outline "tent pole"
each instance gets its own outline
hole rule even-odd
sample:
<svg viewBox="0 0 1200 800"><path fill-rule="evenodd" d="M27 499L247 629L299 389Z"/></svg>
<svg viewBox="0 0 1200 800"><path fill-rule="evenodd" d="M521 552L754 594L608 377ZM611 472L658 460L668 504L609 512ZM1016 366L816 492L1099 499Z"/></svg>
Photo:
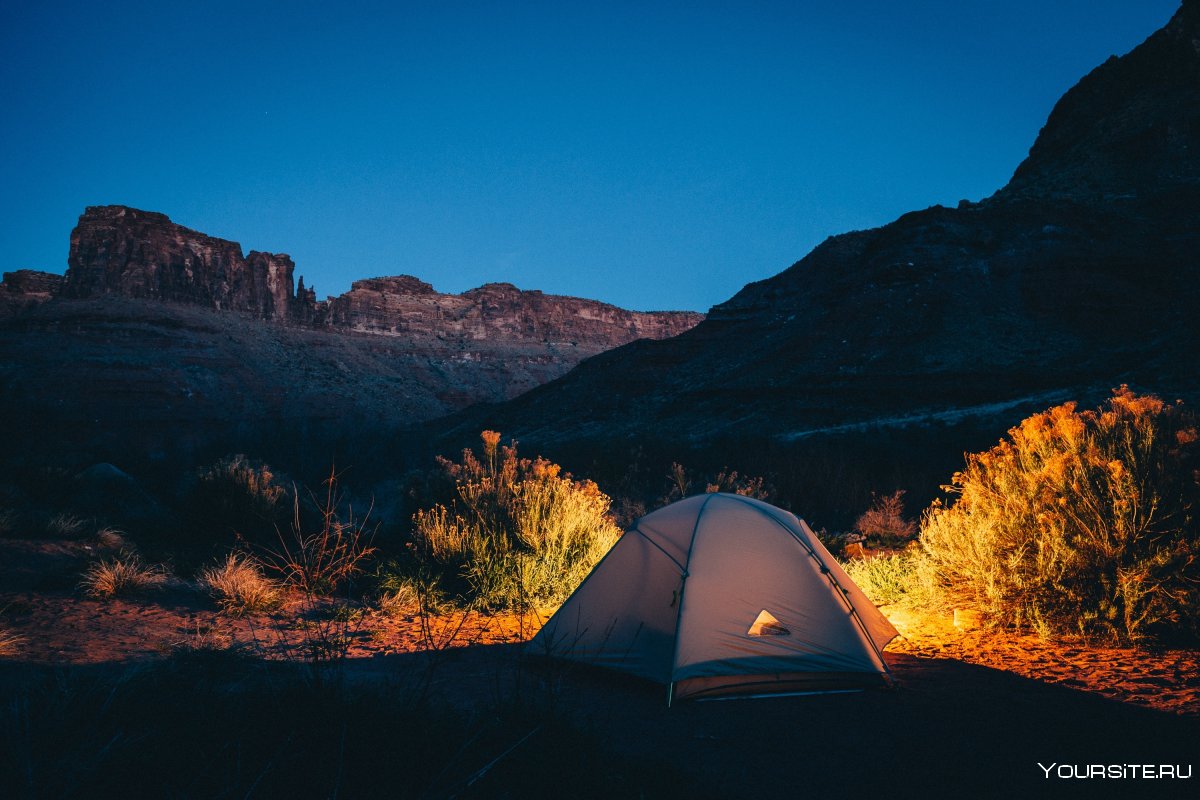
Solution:
<svg viewBox="0 0 1200 800"><path fill-rule="evenodd" d="M733 497L775 523L789 534L806 550L808 554L820 567L827 580L837 591L838 595L849 610L849 614L858 624L859 629L878 661L889 684L895 683L890 669L883 657L882 650L874 643L864 621L853 604L849 600L845 592L825 564L812 547L780 520L760 508L740 497ZM807 527L806 523L798 519L802 526Z"/></svg>
<svg viewBox="0 0 1200 800"><path fill-rule="evenodd" d="M705 498L697 512L691 538L689 543L686 562L681 577L678 600L671 665L671 676L675 674L679 651L679 627L681 623L685 595L686 581L690 574L690 565L700 523L705 510L710 501L718 495L710 492ZM668 708L673 696L673 681L669 689L668 702Z"/></svg>
<svg viewBox="0 0 1200 800"><path fill-rule="evenodd" d="M671 707L673 699L673 692L674 682L669 682L668 687L668 694L667 701L668 709Z"/></svg>

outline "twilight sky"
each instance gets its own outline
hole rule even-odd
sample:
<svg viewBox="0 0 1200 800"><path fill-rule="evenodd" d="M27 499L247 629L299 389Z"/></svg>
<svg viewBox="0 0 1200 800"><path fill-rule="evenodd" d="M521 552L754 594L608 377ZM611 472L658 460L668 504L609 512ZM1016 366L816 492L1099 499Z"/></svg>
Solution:
<svg viewBox="0 0 1200 800"><path fill-rule="evenodd" d="M122 204L165 213L181 224L261 250L289 253L320 297L345 291L354 278L409 273L455 293L491 281L599 299L635 309L704 309L791 265L828 235L885 224L906 211L988 196L1007 181L1060 94L1111 54L1124 54L1171 18L1177 0L793 0L789 2L383 2L50 2L0 4L0 269L66 270L69 231L86 205Z"/></svg>

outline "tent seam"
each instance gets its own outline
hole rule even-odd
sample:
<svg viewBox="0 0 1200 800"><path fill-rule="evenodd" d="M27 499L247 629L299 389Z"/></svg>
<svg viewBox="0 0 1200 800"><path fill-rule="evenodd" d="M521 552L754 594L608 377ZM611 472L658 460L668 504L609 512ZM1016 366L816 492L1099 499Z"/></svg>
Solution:
<svg viewBox="0 0 1200 800"><path fill-rule="evenodd" d="M673 557L660 545L652 539L636 525L627 530L626 534L631 533L635 533L640 536L670 560L684 573L686 573L686 566Z"/></svg>
<svg viewBox="0 0 1200 800"><path fill-rule="evenodd" d="M835 578L832 572L811 546L778 519L739 495L724 495L750 508L771 520L786 531L807 551L809 555L820 567L827 580L837 591L842 601L850 611L867 643L875 654L886 675L891 678L891 671L883 658L881 649L876 645L867 628L864 621L853 604L848 599L846 591ZM797 521L804 525L805 523L797 517ZM672 663L672 674L675 668Z"/></svg>
<svg viewBox="0 0 1200 800"><path fill-rule="evenodd" d="M697 513L692 535L687 552L687 558L682 575L682 579L679 592L679 607L677 611L675 628L673 634L673 645L669 676L670 676L669 687L674 686L674 674L678 660L679 638L679 630L682 619L683 608L686 591L686 583L690 573L690 564L700 523L707 506L718 493L708 494ZM670 705L670 688L669 688L668 705Z"/></svg>

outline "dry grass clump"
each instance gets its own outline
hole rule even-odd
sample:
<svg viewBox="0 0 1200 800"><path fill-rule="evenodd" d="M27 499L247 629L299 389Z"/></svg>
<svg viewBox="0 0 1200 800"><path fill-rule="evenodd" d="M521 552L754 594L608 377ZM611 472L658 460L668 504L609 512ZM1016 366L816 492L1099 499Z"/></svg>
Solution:
<svg viewBox="0 0 1200 800"><path fill-rule="evenodd" d="M129 544L123 531L107 526L98 530L95 534L96 543L100 548L113 551L119 551L128 549Z"/></svg>
<svg viewBox="0 0 1200 800"><path fill-rule="evenodd" d="M949 507L936 502L922 521L920 571L933 589L947 599L964 593L997 623L1031 626L1044 634L1076 632L1130 641L1200 629L1200 485L1198 433L1194 415L1152 396L1139 396L1122 386L1102 409L1079 412L1071 402L1031 416L1009 432L1008 438L987 452L968 456L966 467L946 489L957 498Z"/></svg>
<svg viewBox="0 0 1200 800"><path fill-rule="evenodd" d="M414 539L421 561L463 599L490 608L517 608L552 604L566 598L621 535L608 516L611 501L592 481L575 481L557 465L539 457L532 460L518 458L515 446L499 447L500 434L484 430L482 459L469 449L463 451L461 464L439 458L439 463L455 483L455 498L447 505L438 504L414 515Z"/></svg>
<svg viewBox="0 0 1200 800"><path fill-rule="evenodd" d="M88 521L70 513L60 513L48 518L45 528L45 535L56 538L77 538L84 535L89 525Z"/></svg>
<svg viewBox="0 0 1200 800"><path fill-rule="evenodd" d="M150 566L143 564L139 556L131 553L125 553L110 559L102 559L90 565L83 575L80 586L88 596L99 599L106 599L120 596L124 596L161 588L167 579L166 571L160 566Z"/></svg>
<svg viewBox="0 0 1200 800"><path fill-rule="evenodd" d="M277 608L282 602L283 594L279 586L265 576L259 563L252 558L231 552L222 562L201 571L198 577L199 584L210 593L223 611L235 615L268 611Z"/></svg>
<svg viewBox="0 0 1200 800"><path fill-rule="evenodd" d="M21 646L24 642L25 638L9 631L5 627L0 627L0 657L16 655L19 651Z"/></svg>
<svg viewBox="0 0 1200 800"><path fill-rule="evenodd" d="M382 592L377 601L377 605L380 612L389 617L401 617L414 616L420 613L423 607L421 592L415 584L410 582L404 582L394 589Z"/></svg>

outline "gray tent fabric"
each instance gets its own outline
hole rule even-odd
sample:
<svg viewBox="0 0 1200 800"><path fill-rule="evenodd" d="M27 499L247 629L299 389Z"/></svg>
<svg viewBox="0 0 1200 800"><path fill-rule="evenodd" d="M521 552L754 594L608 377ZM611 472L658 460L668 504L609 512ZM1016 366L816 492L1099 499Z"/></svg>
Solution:
<svg viewBox="0 0 1200 800"><path fill-rule="evenodd" d="M615 669L671 685L673 698L732 693L768 693L868 685L889 680L882 650L898 633L840 567L804 522L788 512L761 501L737 495L716 493L690 497L648 514L629 529L528 645L529 651Z"/></svg>

